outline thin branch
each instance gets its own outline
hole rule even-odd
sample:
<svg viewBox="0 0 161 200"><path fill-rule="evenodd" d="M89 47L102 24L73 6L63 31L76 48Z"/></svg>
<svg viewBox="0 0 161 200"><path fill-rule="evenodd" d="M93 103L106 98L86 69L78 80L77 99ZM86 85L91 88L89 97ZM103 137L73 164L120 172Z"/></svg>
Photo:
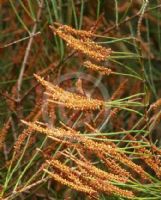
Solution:
<svg viewBox="0 0 161 200"><path fill-rule="evenodd" d="M30 37L25 53L25 54L22 64L20 72L18 79L17 90L17 99L20 100L20 92L22 84L23 78L24 73L27 61L29 57L30 51L33 41L33 38L35 37ZM44 2L45 1L41 0L39 7L39 10L38 11L36 20L31 33L31 36L35 34L37 29L37 25L38 25L37 23L40 19L42 11L42 9Z"/></svg>
<svg viewBox="0 0 161 200"><path fill-rule="evenodd" d="M4 45L5 46L0 47L1 48L5 48L13 45L28 39L32 37L34 37L42 33L40 32L39 32L32 34L32 33L28 36L20 39L12 42Z"/></svg>
<svg viewBox="0 0 161 200"><path fill-rule="evenodd" d="M141 38L141 34L140 29L144 15L144 14L146 11L146 9L148 5L149 1L147 0L146 1L143 5L141 9L140 18L139 16L137 27L137 37L140 38Z"/></svg>

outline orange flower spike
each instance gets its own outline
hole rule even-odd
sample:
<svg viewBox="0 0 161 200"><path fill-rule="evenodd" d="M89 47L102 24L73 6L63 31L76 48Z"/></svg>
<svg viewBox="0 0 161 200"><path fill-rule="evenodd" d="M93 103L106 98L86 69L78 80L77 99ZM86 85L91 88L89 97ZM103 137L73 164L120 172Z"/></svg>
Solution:
<svg viewBox="0 0 161 200"><path fill-rule="evenodd" d="M90 32L88 37L86 36L85 38L85 32L83 33L83 31L78 31L78 35L84 35L83 36L83 38L77 38L72 35L73 32L75 36L77 30L71 29L70 31L68 26L68 29L66 26L62 25L57 28L50 26L50 27L55 35L56 34L65 41L67 42L67 46L68 45L72 48L79 51L84 54L98 61L104 61L108 58L111 53L111 49L110 48L108 49L97 44L91 40L89 38L90 34ZM72 32L71 34L71 30L72 30Z"/></svg>
<svg viewBox="0 0 161 200"><path fill-rule="evenodd" d="M45 87L47 91L46 93L48 96L49 97L48 101L51 102L63 105L71 109L78 110L95 110L100 109L105 106L105 102L100 100L94 99L89 99L83 96L81 96L77 94L66 91L61 88L57 86L53 85L37 75L34 75L39 82Z"/></svg>
<svg viewBox="0 0 161 200"><path fill-rule="evenodd" d="M90 70L96 71L103 75L110 75L112 72L112 70L108 68L104 68L103 66L96 65L90 62L91 61L86 61L85 63L84 61L84 66L87 68L92 69Z"/></svg>
<svg viewBox="0 0 161 200"><path fill-rule="evenodd" d="M98 193L90 187L86 185L77 185L71 181L69 181L63 177L62 177L58 174L47 171L49 170L44 169L44 173L45 172L52 178L58 182L59 182L64 185L66 185L71 188L76 190L79 191L92 195L94 195Z"/></svg>

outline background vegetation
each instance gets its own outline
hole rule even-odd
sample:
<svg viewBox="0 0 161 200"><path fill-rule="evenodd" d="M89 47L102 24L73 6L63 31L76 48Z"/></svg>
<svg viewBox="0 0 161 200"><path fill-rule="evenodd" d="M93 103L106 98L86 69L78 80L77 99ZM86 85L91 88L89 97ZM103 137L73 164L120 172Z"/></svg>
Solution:
<svg viewBox="0 0 161 200"><path fill-rule="evenodd" d="M129 160L142 167L149 178L144 180L138 176L142 175L129 171L133 178L126 182L117 181L111 184L134 193L133 198L128 196L109 191L109 194L98 189L99 199L124 199L128 198L135 199L161 199L161 157L161 132L160 128L161 110L160 89L161 73L161 0L128 0L124 1L118 0L19 0L0 0L0 129L0 198L5 200L16 199L94 199L94 197L59 181L54 180L48 172L56 173L61 176L62 171L50 171L46 163L53 159L57 159L73 169L83 172L81 167L75 165L72 156L84 162L88 161L103 171L109 172L110 167L102 164L101 157L92 152L80 148L67 146L61 141L53 141L46 136L39 134L37 129L33 128L33 124L28 127L20 120L31 122L40 121L49 126L60 127L68 126L102 145L112 144L118 151L127 156ZM59 34L54 35L49 25L56 27L55 22L68 25L78 30L93 31L92 40L104 47L113 49L110 56L98 64L111 69L113 73L105 76L98 72L88 69L84 65L84 61L88 60L88 55L83 54L67 45ZM44 78L48 81L58 85L66 90L89 97L109 102L110 107L103 114L99 111L78 112L56 104L46 104L47 99L44 93L44 89L35 78L34 73ZM112 173L121 177L122 170L115 174L111 169ZM121 164L120 167L128 171L128 167ZM93 176L88 172L85 176Z"/></svg>

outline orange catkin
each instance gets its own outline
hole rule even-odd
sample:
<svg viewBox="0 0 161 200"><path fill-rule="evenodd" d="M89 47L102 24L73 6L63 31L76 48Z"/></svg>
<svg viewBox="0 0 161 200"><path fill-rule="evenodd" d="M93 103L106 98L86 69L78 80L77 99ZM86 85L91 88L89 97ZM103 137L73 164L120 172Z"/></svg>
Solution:
<svg viewBox="0 0 161 200"><path fill-rule="evenodd" d="M105 67L94 64L92 62L88 61L84 62L84 65L85 67L94 71L96 71L103 75L110 75L112 72L112 70L108 68L105 68Z"/></svg>
<svg viewBox="0 0 161 200"><path fill-rule="evenodd" d="M83 96L81 96L77 94L66 91L61 88L46 81L44 79L37 75L35 75L36 79L45 87L47 91L46 93L48 96L48 101L51 102L58 104L63 105L71 109L78 110L94 110L101 109L105 105L104 101L99 100L95 99L89 99Z"/></svg>
<svg viewBox="0 0 161 200"><path fill-rule="evenodd" d="M3 146L5 139L7 133L10 127L10 123L11 125L10 120L10 118L4 125L4 126L0 131L0 151Z"/></svg>
<svg viewBox="0 0 161 200"><path fill-rule="evenodd" d="M108 49L99 45L90 39L89 38L89 37L91 34L90 30L87 38L87 32L85 31L79 31L75 29L73 29L65 25L66 26L62 25L57 28L50 26L50 27L54 34L56 34L65 41L67 42L67 46L68 45L72 48L84 54L97 61L104 61L109 57L111 53L111 49L109 47ZM79 38L76 37L79 36Z"/></svg>
<svg viewBox="0 0 161 200"><path fill-rule="evenodd" d="M79 191L92 195L97 194L97 192L91 188L92 187L86 185L86 186L82 184L76 184L72 181L71 180L67 180L67 179L63 177L62 178L60 174L49 172L48 170L44 169L45 172L49 175L55 180L59 182L64 185L66 185L71 188L76 190Z"/></svg>

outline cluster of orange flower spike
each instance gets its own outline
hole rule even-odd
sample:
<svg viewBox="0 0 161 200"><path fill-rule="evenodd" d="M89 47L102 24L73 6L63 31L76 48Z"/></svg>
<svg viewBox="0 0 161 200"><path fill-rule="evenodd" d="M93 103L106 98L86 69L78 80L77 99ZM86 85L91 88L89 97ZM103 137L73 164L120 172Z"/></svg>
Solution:
<svg viewBox="0 0 161 200"><path fill-rule="evenodd" d="M149 180L144 170L138 165L137 165L129 159L128 158L126 155L121 153L115 146L109 145L103 143L99 143L92 140L87 137L85 137L78 132L72 129L67 130L63 128L49 128L38 125L36 123L26 122L23 121L23 124L24 123L34 130L35 130L41 133L45 134L52 139L58 138L60 141L64 141L64 139L66 139L68 143L75 146L76 147L87 150L96 154L97 155L99 154L104 156L105 159L109 158L106 156L108 155L112 156L115 160L124 164L133 170L140 175L143 179L148 180Z"/></svg>
<svg viewBox="0 0 161 200"><path fill-rule="evenodd" d="M140 153L141 157L140 155L140 159L141 159L155 172L159 179L160 177L161 179L161 161L156 159L155 155L153 155L151 151L144 147L141 147L140 148L138 143L136 139L136 138L129 134L127 137L131 139L131 141L136 141L134 144L134 142L130 144L132 145L130 146L134 146L134 145L139 147L139 148L136 148L135 151L139 153Z"/></svg>
<svg viewBox="0 0 161 200"><path fill-rule="evenodd" d="M55 22L54 25L59 27L59 31L60 30L69 35L70 34L78 38L82 38L86 37L87 38L91 38L94 34L93 35L92 31L80 30L75 29L67 25L63 25L59 23ZM51 26L49 27L53 30L54 30L53 28L55 27Z"/></svg>
<svg viewBox="0 0 161 200"><path fill-rule="evenodd" d="M71 188L76 190L87 194L92 197L97 196L97 191L96 191L91 187L88 185L83 183L81 179L79 177L79 172L77 170L73 170L69 167L59 161L55 159L51 158L51 159L46 161L46 162L48 165L48 166L52 167L54 171L51 171L51 172L46 169L46 167L44 167L44 171L55 180ZM97 197L96 199L98 199Z"/></svg>
<svg viewBox="0 0 161 200"><path fill-rule="evenodd" d="M52 169L51 172L45 169L43 170L45 171L53 178L61 183L79 191L81 191L90 195L90 196L95 195L95 197L101 192L107 193L108 194L112 194L114 193L120 196L130 197L134 196L132 192L130 191L124 190L117 187L111 184L110 179L109 181L110 176L113 178L112 174L105 173L101 170L97 168L93 168L92 165L86 165L85 167L84 162L83 162L77 159L71 159L78 163L77 164L78 168L72 169L68 166L53 158L52 158L46 162L54 169ZM99 199L100 198L95 198L97 199Z"/></svg>
<svg viewBox="0 0 161 200"><path fill-rule="evenodd" d="M48 174L48 177L52 178L56 181L73 189L86 194L90 199L99 200L99 195L103 193L110 195L115 195L128 198L134 198L135 194L131 191L124 188L119 187L119 185L128 184L128 181L134 180L136 173L139 179L149 182L148 183L153 181L151 179L142 167L134 162L113 142L109 141L103 142L99 141L99 142L92 140L88 134L84 135L77 131L67 126L50 128L46 124L37 121L35 123L36 118L34 118L32 122L21 121L28 126L28 127L17 141L17 145L15 145L15 151L19 150L22 143L29 133L35 131L44 134L53 141L61 144L63 149L65 145L65 150L59 151L53 158L50 154L54 147L48 146L45 153L44 149L40 152L44 155L45 163L42 168L43 171ZM101 46L92 40L92 36L96 36L90 31L77 30L66 25L62 25L56 22L54 26L50 26L54 34L55 34L65 41L73 49L84 54L92 60L84 62L84 66L103 75L115 74L111 69L105 68L103 66L92 63L94 62L104 61L111 55L111 50ZM48 97L47 101L51 104L58 104L74 110L87 111L100 109L101 111L106 107L105 102L100 100L87 98L85 98L81 80L77 81L77 89L80 95L66 91L58 86L54 85L35 74L36 78L45 89L45 93ZM128 81L126 78L119 86L113 94L110 101L112 101L120 97L124 94L124 90ZM161 174L159 165L155 164L153 159L148 157L139 157L149 165L160 178ZM102 164L108 171L103 171L97 164L93 164L91 158L94 154L99 160L99 164ZM114 118L121 108L115 108L110 112L110 117ZM159 100L150 107L155 110L161 105L160 100ZM145 147L137 150L140 153L151 154ZM89 126L89 127L94 133L98 133L98 137L106 138L106 136L101 136L98 131ZM79 154L72 154L69 150L71 147L75 152ZM63 162L64 158L70 160L70 166L67 162ZM88 160L84 153L88 152ZM137 143L133 143L133 145L137 145Z"/></svg>
<svg viewBox="0 0 161 200"><path fill-rule="evenodd" d="M91 32L89 30L89 35L87 38L87 31L79 31L72 29L66 25L61 25L57 28L50 26L50 27L55 35L56 34L65 41L67 42L67 46L68 45L72 48L84 54L97 61L104 61L109 57L111 53L111 49L110 48L108 49L99 45L90 39L88 38L91 36ZM75 35L79 36L79 38L78 39Z"/></svg>
<svg viewBox="0 0 161 200"><path fill-rule="evenodd" d="M68 158L76 163L79 167L83 167L87 172L92 174L93 175L98 177L104 179L111 181L111 180L125 183L128 181L128 176L124 177L118 176L120 175L115 175L115 174L104 171L100 169L93 165L92 164L92 163L88 161L89 160L85 159L85 157L83 161L78 159L72 155L65 154Z"/></svg>
<svg viewBox="0 0 161 200"><path fill-rule="evenodd" d="M44 86L46 90L46 94L48 95L48 101L51 102L66 106L67 107L76 110L95 110L100 109L105 105L104 101L99 100L95 99L88 99L85 97L78 95L77 94L66 91L61 88L46 81L44 79L37 75L35 75L36 79Z"/></svg>

